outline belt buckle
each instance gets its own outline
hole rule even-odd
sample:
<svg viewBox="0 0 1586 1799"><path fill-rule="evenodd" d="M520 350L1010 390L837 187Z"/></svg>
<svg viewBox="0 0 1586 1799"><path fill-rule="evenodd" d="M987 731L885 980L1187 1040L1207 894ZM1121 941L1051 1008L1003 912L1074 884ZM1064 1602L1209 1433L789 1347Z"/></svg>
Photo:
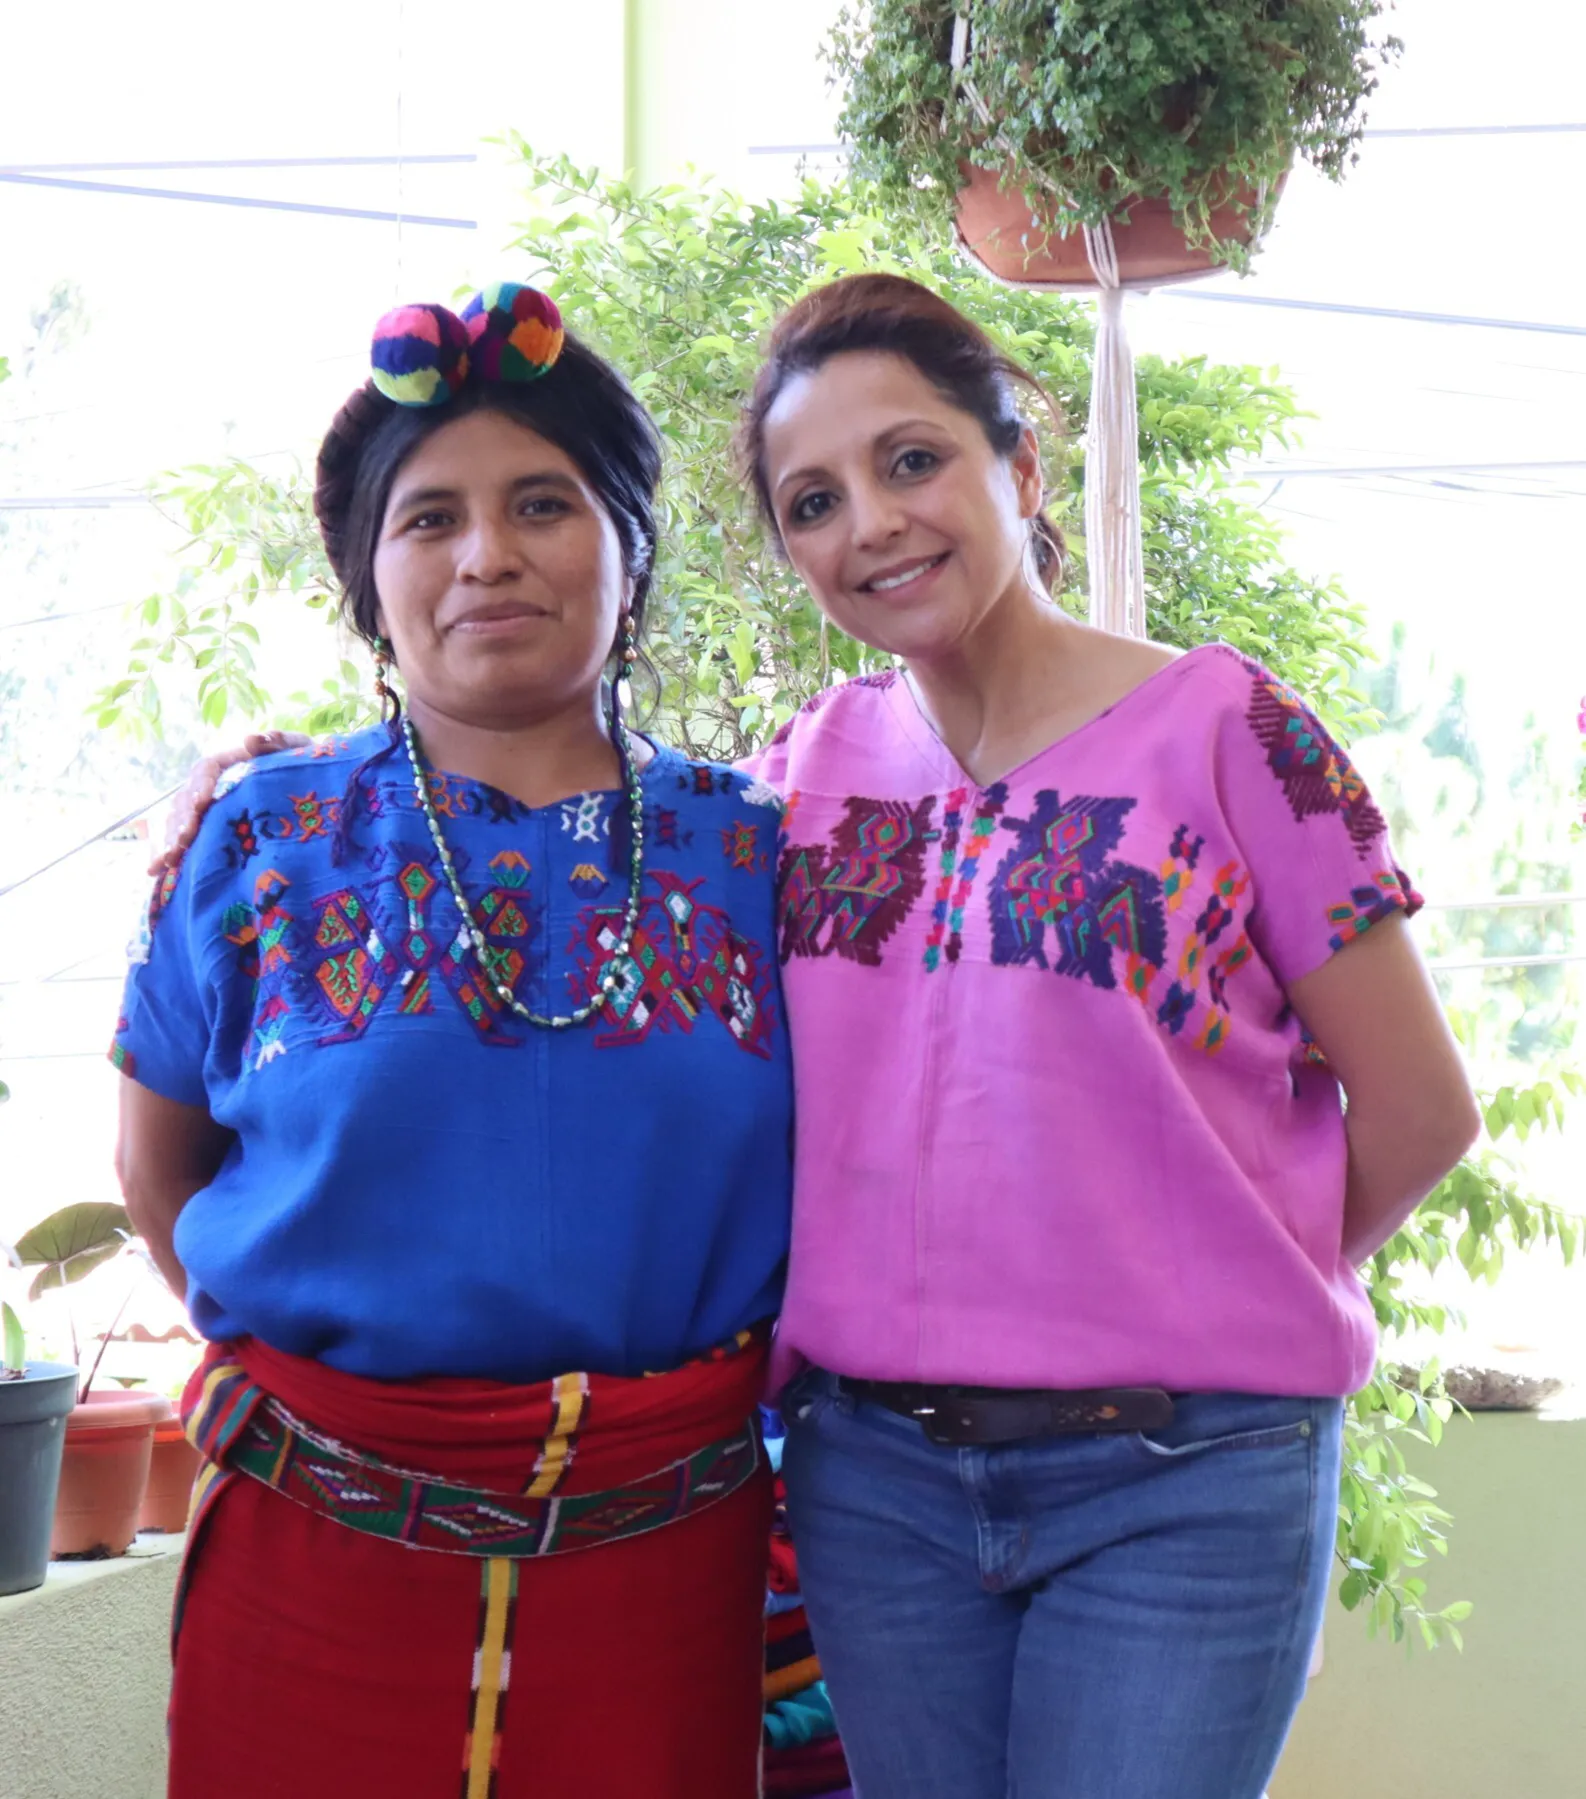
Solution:
<svg viewBox="0 0 1586 1799"><path fill-rule="evenodd" d="M930 1405L915 1405L910 1414L921 1426L928 1440L939 1446L993 1446L1041 1436L1050 1411L1044 1400L1010 1393L959 1397L947 1396Z"/></svg>

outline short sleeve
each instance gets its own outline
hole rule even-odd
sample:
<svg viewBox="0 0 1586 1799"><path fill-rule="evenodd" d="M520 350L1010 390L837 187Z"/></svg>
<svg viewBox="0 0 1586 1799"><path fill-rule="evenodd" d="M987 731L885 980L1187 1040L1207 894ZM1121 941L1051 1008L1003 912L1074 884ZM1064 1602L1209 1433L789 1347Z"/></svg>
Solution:
<svg viewBox="0 0 1586 1799"><path fill-rule="evenodd" d="M1231 679L1218 725L1216 753L1218 783L1226 817L1244 857L1254 889L1249 931L1259 953L1285 987L1302 978L1387 916L1399 912L1412 917L1424 902L1393 855L1387 824L1350 759L1313 712L1290 687L1259 665L1230 655Z"/></svg>
<svg viewBox="0 0 1586 1799"><path fill-rule="evenodd" d="M142 925L130 951L131 961L109 1059L122 1073L161 1096L183 1104L204 1105L209 1101L204 1072L213 1032L212 1006L206 1001L200 956L202 939L195 927L194 892L198 883L191 854L181 866L164 874L150 896Z"/></svg>

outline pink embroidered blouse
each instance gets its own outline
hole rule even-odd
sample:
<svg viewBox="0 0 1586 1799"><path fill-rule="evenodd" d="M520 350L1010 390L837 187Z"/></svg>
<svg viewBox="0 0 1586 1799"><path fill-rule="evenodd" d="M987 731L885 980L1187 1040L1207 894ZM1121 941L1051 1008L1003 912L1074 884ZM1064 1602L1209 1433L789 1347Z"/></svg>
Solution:
<svg viewBox="0 0 1586 1799"><path fill-rule="evenodd" d="M1289 1005L1284 991L1386 915L1421 903L1391 854L1384 822L1348 758L1291 689L1225 646L1194 650L994 786L977 788L925 722L905 681L885 673L819 695L760 757L758 774L784 795L779 946L795 1052L797 1143L793 1250L777 1363L784 1379L802 1358L855 1377L1056 1389L1129 1384L1322 1396L1351 1393L1369 1377L1376 1337L1370 1306L1340 1247L1346 1148L1339 1086Z"/></svg>

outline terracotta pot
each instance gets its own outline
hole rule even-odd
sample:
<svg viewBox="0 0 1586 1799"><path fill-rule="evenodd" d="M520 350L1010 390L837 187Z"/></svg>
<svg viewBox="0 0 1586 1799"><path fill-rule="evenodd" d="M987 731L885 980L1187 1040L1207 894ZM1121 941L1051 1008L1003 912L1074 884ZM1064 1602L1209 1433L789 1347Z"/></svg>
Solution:
<svg viewBox="0 0 1586 1799"><path fill-rule="evenodd" d="M150 1471L142 1507L137 1522L139 1530L179 1532L186 1528L191 1490L200 1466L200 1454L186 1437L179 1420L173 1418L156 1425Z"/></svg>
<svg viewBox="0 0 1586 1799"><path fill-rule="evenodd" d="M1054 214L1034 215L1019 188L1001 189L999 173L965 165L966 183L957 198L957 236L961 248L988 273L1009 284L1045 288L1095 290L1096 285L1080 227L1065 237L1054 229ZM1208 250L1191 249L1173 218L1167 198L1137 199L1112 220L1114 244L1123 287L1148 287L1202 277L1219 269ZM1249 243L1249 219L1231 205L1213 210L1211 227L1220 239Z"/></svg>
<svg viewBox="0 0 1586 1799"><path fill-rule="evenodd" d="M51 1548L52 1555L122 1554L133 1540L149 1475L155 1426L171 1415L171 1404L163 1396L119 1391L92 1394L69 1415Z"/></svg>

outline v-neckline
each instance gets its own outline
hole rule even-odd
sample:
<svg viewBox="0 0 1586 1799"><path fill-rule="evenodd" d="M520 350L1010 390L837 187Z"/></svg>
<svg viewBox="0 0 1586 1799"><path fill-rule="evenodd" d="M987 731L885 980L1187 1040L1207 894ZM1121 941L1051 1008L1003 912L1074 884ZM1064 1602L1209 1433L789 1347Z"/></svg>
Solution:
<svg viewBox="0 0 1586 1799"><path fill-rule="evenodd" d="M904 668L886 691L896 721L917 749L960 785L984 794L989 788L1013 784L1048 756L1073 744L1108 719L1133 706L1137 699L1166 677L1181 669L1190 659L1225 646L1214 644L1197 645L1155 670L1097 714L1046 743L1008 771L987 782L981 784L961 763L925 714Z"/></svg>

